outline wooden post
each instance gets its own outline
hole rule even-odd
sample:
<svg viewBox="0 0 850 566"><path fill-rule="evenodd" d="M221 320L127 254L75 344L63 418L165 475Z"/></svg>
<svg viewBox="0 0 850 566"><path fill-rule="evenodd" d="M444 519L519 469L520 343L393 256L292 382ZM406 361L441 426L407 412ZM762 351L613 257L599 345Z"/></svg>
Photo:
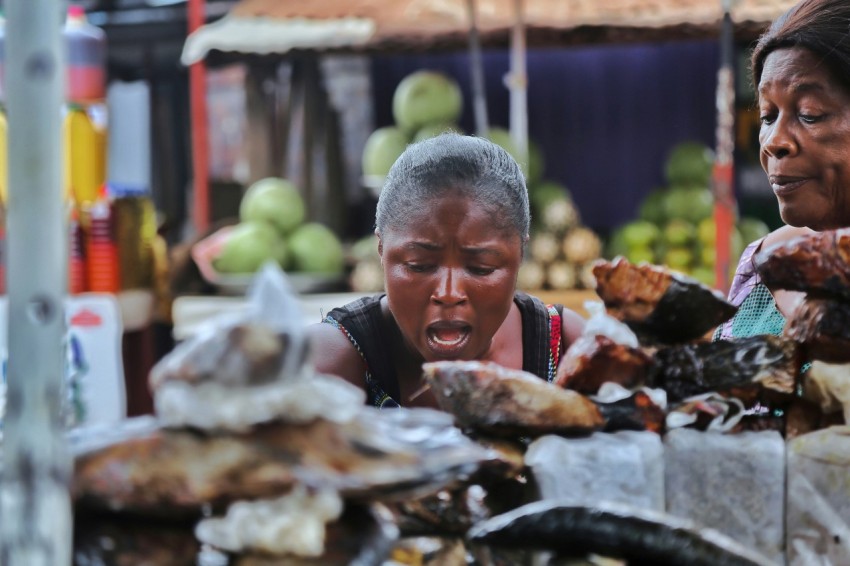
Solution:
<svg viewBox="0 0 850 566"><path fill-rule="evenodd" d="M68 488L72 466L65 442L63 406L67 393L64 358L65 321L64 300L67 293L68 230L63 199L61 167L62 120L61 113L65 69L61 33L63 4L56 0L10 0L6 2L6 46L5 53L8 117L9 160L8 243L8 362L6 408L4 416L2 482L0 489L0 562L5 566L36 566L71 564L72 512Z"/></svg>
<svg viewBox="0 0 850 566"><path fill-rule="evenodd" d="M469 22L469 47L471 82L472 101L475 123L476 135L480 137L488 136L489 128L483 67L479 35L477 25L477 13L475 0L467 0L467 6Z"/></svg>
<svg viewBox="0 0 850 566"><path fill-rule="evenodd" d="M209 189L209 156L206 93L206 69L203 60L190 65L190 84L191 141L194 185L192 202L194 226L197 233L203 233L208 227L210 218ZM205 0L188 0L188 31L191 34L205 23Z"/></svg>
<svg viewBox="0 0 850 566"><path fill-rule="evenodd" d="M515 20L511 35L510 56L510 70L508 82L510 93L510 131L511 139L519 154L520 161L527 169L528 163L528 133L527 100L526 48L524 18L524 0L514 0Z"/></svg>

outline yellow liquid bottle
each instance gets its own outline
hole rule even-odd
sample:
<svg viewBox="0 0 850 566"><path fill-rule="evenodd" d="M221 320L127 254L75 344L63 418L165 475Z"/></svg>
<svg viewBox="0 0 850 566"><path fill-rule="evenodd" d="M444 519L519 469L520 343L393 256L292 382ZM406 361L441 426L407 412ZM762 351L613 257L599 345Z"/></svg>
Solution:
<svg viewBox="0 0 850 566"><path fill-rule="evenodd" d="M93 203L98 199L106 178L106 135L105 114L93 107L88 109L80 105L68 105L64 123L65 143L65 162L67 187L78 208Z"/></svg>

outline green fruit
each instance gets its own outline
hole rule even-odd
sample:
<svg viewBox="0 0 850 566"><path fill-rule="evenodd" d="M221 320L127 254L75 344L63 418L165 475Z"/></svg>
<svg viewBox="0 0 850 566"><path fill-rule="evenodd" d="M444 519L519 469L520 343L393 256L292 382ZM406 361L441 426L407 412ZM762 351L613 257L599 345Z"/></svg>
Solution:
<svg viewBox="0 0 850 566"><path fill-rule="evenodd" d="M612 233L606 244L604 256L608 259L612 259L617 256L622 256L627 257L628 255L629 249L625 241L623 234L623 229L619 228L612 232Z"/></svg>
<svg viewBox="0 0 850 566"><path fill-rule="evenodd" d="M432 124L424 126L416 131L412 141L417 142L434 137L443 133L448 132L463 133L458 125L450 123L440 123L436 124Z"/></svg>
<svg viewBox="0 0 850 566"><path fill-rule="evenodd" d="M430 71L417 71L405 77L396 88L392 102L392 110L395 122L400 128L411 135L425 125L438 123L455 123L461 115L463 103L462 94L457 82L452 78L442 73Z"/></svg>
<svg viewBox="0 0 850 566"><path fill-rule="evenodd" d="M660 230L656 225L646 221L639 220L628 223L623 228L623 238L627 246L631 249L645 247L647 248L653 245L658 239L660 235Z"/></svg>
<svg viewBox="0 0 850 566"><path fill-rule="evenodd" d="M264 263L269 260L278 260L279 247L282 239L270 224L263 222L244 222L236 225L229 233L220 252L213 261L213 265L216 270L223 273L253 273Z"/></svg>
<svg viewBox="0 0 850 566"><path fill-rule="evenodd" d="M494 127L489 130L487 138L507 151L519 165L525 176L528 182L530 182L529 165L529 160L527 157L520 155L520 152L513 141L508 130L500 127Z"/></svg>
<svg viewBox="0 0 850 566"><path fill-rule="evenodd" d="M664 240L670 247L681 247L691 245L696 236L696 231L693 224L683 219L672 219L665 227L663 233Z"/></svg>
<svg viewBox="0 0 850 566"><path fill-rule="evenodd" d="M355 263L366 261L380 261L380 256L378 252L378 238L372 233L357 240L351 247L350 256Z"/></svg>
<svg viewBox="0 0 850 566"><path fill-rule="evenodd" d="M629 261L636 264L645 262L648 263L655 263L655 255L652 249L647 247L635 247L629 249L628 253L626 256Z"/></svg>
<svg viewBox="0 0 850 566"><path fill-rule="evenodd" d="M665 196L667 191L662 188L658 188L649 193L641 204L639 209L638 216L641 220L645 220L660 225L664 224L667 220L664 204Z"/></svg>
<svg viewBox="0 0 850 566"><path fill-rule="evenodd" d="M551 181L547 181L540 184L529 186L529 198L532 209L535 214L540 215L545 208L554 201L570 196L568 189L562 185Z"/></svg>
<svg viewBox="0 0 850 566"><path fill-rule="evenodd" d="M716 225L713 217L708 217L699 222L697 229L697 239L703 246L710 247L714 247L716 240Z"/></svg>
<svg viewBox="0 0 850 566"><path fill-rule="evenodd" d="M709 217L713 214L714 202L711 192L707 189L684 188L674 187L664 196L664 208L666 216L671 219L684 219L696 224L705 218Z"/></svg>
<svg viewBox="0 0 850 566"><path fill-rule="evenodd" d="M528 171L528 183L531 184L539 182L543 177L545 169L545 162L542 151L539 145L533 141L529 139Z"/></svg>
<svg viewBox="0 0 850 566"><path fill-rule="evenodd" d="M693 278L710 287L714 287L716 280L714 269L713 267L698 266L693 269L690 274Z"/></svg>
<svg viewBox="0 0 850 566"><path fill-rule="evenodd" d="M373 176L382 177L386 176L392 166L408 145L408 137L398 128L390 126L376 129L368 138L365 144L362 157L362 168L364 176Z"/></svg>
<svg viewBox="0 0 850 566"><path fill-rule="evenodd" d="M707 187L711 178L714 161L713 151L702 143L690 141L678 144L671 150L665 165L665 175L670 185L679 186L686 186Z"/></svg>
<svg viewBox="0 0 850 566"><path fill-rule="evenodd" d="M336 274L343 270L344 262L344 255L340 241L332 231L322 224L313 222L300 226L288 239L288 247L294 271L313 273Z"/></svg>
<svg viewBox="0 0 850 566"><path fill-rule="evenodd" d="M710 246L703 246L700 250L699 254L700 258L700 264L705 267L713 268L716 263L716 248L712 245Z"/></svg>
<svg viewBox="0 0 850 566"><path fill-rule="evenodd" d="M714 265L716 258L716 232L714 219L710 218L701 222L698 228L698 237L701 247L702 264L706 265ZM733 227L730 237L730 263L735 264L748 243L737 228Z"/></svg>
<svg viewBox="0 0 850 566"><path fill-rule="evenodd" d="M663 258L663 263L672 269L679 271L688 271L693 262L693 253L689 248L676 247L668 249Z"/></svg>
<svg viewBox="0 0 850 566"><path fill-rule="evenodd" d="M744 242L751 243L767 235L770 231L766 223L759 219L750 217L742 217L738 223L737 227L741 235Z"/></svg>
<svg viewBox="0 0 850 566"><path fill-rule="evenodd" d="M242 197L240 204L239 214L241 222L267 222L276 228L280 234L287 235L304 221L305 213L304 201L297 189L291 182L281 178L269 177L257 181L250 186Z"/></svg>

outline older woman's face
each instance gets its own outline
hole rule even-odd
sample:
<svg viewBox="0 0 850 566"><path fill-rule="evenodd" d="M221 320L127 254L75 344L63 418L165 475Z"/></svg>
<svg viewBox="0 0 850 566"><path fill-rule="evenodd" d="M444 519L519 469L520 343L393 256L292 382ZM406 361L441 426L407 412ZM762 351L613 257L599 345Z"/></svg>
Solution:
<svg viewBox="0 0 850 566"><path fill-rule="evenodd" d="M796 47L776 50L767 56L759 85L760 135L760 160L779 203L781 217L789 225L820 230L850 226L850 92L835 80L830 72L815 54L806 49Z"/></svg>
<svg viewBox="0 0 850 566"><path fill-rule="evenodd" d="M408 345L428 361L448 359L476 359L487 353L494 335L504 321L512 304L517 274L521 260L522 241L519 235L482 207L465 196L451 195L432 200L404 220L402 227L387 229L381 237L380 249L384 266L387 297L390 309Z"/></svg>

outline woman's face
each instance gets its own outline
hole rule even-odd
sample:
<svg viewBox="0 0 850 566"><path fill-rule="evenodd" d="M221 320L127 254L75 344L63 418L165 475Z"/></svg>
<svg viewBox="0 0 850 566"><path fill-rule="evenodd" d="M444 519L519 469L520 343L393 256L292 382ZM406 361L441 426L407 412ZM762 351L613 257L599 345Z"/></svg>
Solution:
<svg viewBox="0 0 850 566"><path fill-rule="evenodd" d="M759 86L760 135L760 160L779 203L780 214L784 222L793 226L824 230L850 225L850 92L836 81L817 55L807 49L796 47L775 50L766 57Z"/></svg>
<svg viewBox="0 0 850 566"><path fill-rule="evenodd" d="M522 241L516 231L469 198L451 193L428 202L405 220L403 227L387 228L380 238L380 251L384 267L387 298L390 309L399 326L407 344L426 361L478 359L486 355L494 335L506 318L512 303L522 252Z"/></svg>

